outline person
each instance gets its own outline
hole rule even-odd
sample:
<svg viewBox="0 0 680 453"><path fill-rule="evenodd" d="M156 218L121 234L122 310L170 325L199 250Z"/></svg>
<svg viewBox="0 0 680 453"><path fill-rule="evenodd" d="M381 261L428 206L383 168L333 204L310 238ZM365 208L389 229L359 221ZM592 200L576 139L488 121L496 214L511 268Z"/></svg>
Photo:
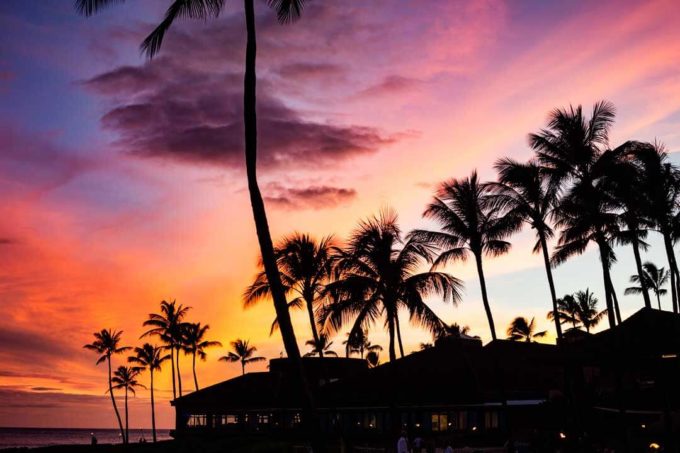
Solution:
<svg viewBox="0 0 680 453"><path fill-rule="evenodd" d="M444 453L453 453L453 446L452 448L451 444L448 444L445 450L444 449Z"/></svg>
<svg viewBox="0 0 680 453"><path fill-rule="evenodd" d="M407 434L405 430L402 430L401 435L397 443L397 453L409 453L408 446Z"/></svg>
<svg viewBox="0 0 680 453"><path fill-rule="evenodd" d="M91 433L91 445L95 446L96 444L97 446L98 441L94 433Z"/></svg>
<svg viewBox="0 0 680 453"><path fill-rule="evenodd" d="M423 450L425 445L424 446L424 441L423 439L420 435L416 435L416 436L413 442L413 449L414 453L422 453Z"/></svg>

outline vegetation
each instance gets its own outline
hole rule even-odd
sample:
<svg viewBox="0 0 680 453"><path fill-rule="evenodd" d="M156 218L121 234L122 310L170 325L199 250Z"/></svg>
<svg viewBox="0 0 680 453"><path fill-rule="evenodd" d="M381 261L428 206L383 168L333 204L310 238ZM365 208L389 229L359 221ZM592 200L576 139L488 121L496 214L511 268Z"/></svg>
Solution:
<svg viewBox="0 0 680 453"><path fill-rule="evenodd" d="M321 333L318 339L314 339L307 340L305 344L312 347L311 351L307 352L304 357L312 357L317 355L322 358L324 355L336 357L339 355L336 352L330 349L334 341L330 341L329 336L325 333Z"/></svg>
<svg viewBox="0 0 680 453"><path fill-rule="evenodd" d="M169 354L163 354L163 349L146 342L142 347L134 347L135 356L128 357L128 362L135 364L137 369L142 370L148 370L150 375L150 393L151 405L152 427L152 434L153 442L157 441L155 414L154 385L154 372L161 372L162 363L171 358Z"/></svg>
<svg viewBox="0 0 680 453"><path fill-rule="evenodd" d="M196 360L197 356L203 361L205 361L207 356L206 349L213 347L220 347L223 345L218 341L212 341L205 338L209 325L202 326L201 323L187 323L184 327L183 337L181 346L184 352L192 356L192 370L196 392L199 388L196 370Z"/></svg>
<svg viewBox="0 0 680 453"><path fill-rule="evenodd" d="M112 381L114 389L124 389L125 430L124 443L129 443L129 424L128 401L128 393L136 394L136 388L144 386L137 381L137 378L140 373L140 369L135 367L119 366L115 372Z"/></svg>
<svg viewBox="0 0 680 453"><path fill-rule="evenodd" d="M257 350L256 346L250 346L249 341L238 339L231 342L232 350L225 356L219 358L220 361L233 362L240 362L242 370L242 375L245 375L245 368L247 364L267 360L263 357L259 357L254 355Z"/></svg>
<svg viewBox="0 0 680 453"><path fill-rule="evenodd" d="M643 293L645 288L650 289L653 291L657 299L658 309L661 310L661 305L660 296L666 294L667 290L663 288L668 282L671 276L671 272L662 267L658 268L653 262L645 262L642 266L642 274L635 274L630 276L630 282L641 286L629 287L625 289L624 295L635 295Z"/></svg>
<svg viewBox="0 0 680 453"><path fill-rule="evenodd" d="M542 331L536 332L535 318L533 318L529 321L523 317L516 317L511 323L507 330L508 339L515 341L519 341L532 342L536 339L546 337L547 331Z"/></svg>

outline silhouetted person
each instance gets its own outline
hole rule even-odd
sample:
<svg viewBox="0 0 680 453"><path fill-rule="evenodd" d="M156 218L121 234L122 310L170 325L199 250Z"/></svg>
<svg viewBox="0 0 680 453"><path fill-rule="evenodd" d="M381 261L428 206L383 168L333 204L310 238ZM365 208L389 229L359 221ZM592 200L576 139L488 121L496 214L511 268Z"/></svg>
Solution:
<svg viewBox="0 0 680 453"><path fill-rule="evenodd" d="M91 445L95 446L96 444L97 446L98 441L94 433L91 433Z"/></svg>
<svg viewBox="0 0 680 453"><path fill-rule="evenodd" d="M407 434L405 430L402 430L401 435L397 443L397 453L407 453L409 452Z"/></svg>

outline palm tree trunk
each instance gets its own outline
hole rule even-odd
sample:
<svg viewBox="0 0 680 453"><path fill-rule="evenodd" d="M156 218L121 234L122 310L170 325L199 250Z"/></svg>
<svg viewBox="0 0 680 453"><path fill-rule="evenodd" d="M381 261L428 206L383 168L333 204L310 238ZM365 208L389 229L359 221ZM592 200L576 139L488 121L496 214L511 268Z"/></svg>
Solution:
<svg viewBox="0 0 680 453"><path fill-rule="evenodd" d="M475 257L478 275L479 279L483 302L492 338L494 341L497 339L495 327L492 314L489 303L487 293L485 280L482 263L482 259L481 252L475 252Z"/></svg>
<svg viewBox="0 0 680 453"><path fill-rule="evenodd" d="M128 389L126 385L125 390L125 400L124 398L125 406L125 436L124 443L129 443L129 423L128 402Z"/></svg>
<svg viewBox="0 0 680 453"><path fill-rule="evenodd" d="M616 323L616 319L611 291L608 261L606 254L606 250L604 245L598 242L598 246L600 254L600 259L602 267L603 276L608 319L610 327L611 328L615 327Z"/></svg>
<svg viewBox="0 0 680 453"><path fill-rule="evenodd" d="M182 391L182 382L180 368L180 350L181 349L177 348L176 357L177 364L176 364L178 388L179 393L179 397L182 397L183 392Z"/></svg>
<svg viewBox="0 0 680 453"><path fill-rule="evenodd" d="M658 290L657 292L655 292L658 304L658 309L661 310L660 297Z"/></svg>
<svg viewBox="0 0 680 453"><path fill-rule="evenodd" d="M125 433L123 429L122 421L118 410L113 391L112 382L112 373L110 356L107 357L108 371L108 378L109 392L114 410L122 437L125 443Z"/></svg>
<svg viewBox="0 0 680 453"><path fill-rule="evenodd" d="M648 289L646 280L643 273L642 262L639 249L639 242L637 237L633 233L632 242L632 246L633 250L638 274L642 291L644 303L646 308L651 308L651 302Z"/></svg>
<svg viewBox="0 0 680 453"><path fill-rule="evenodd" d="M398 314L396 314L395 317L395 327L400 353L401 358L405 357L404 356L404 351L403 346L400 329Z"/></svg>
<svg viewBox="0 0 680 453"><path fill-rule="evenodd" d="M678 276L677 265L672 245L672 241L670 235L666 232L662 232L664 239L664 244L671 273L671 284L672 306L673 312L676 313L678 312Z"/></svg>
<svg viewBox="0 0 680 453"><path fill-rule="evenodd" d="M388 322L389 344L389 352L390 362L396 361L395 340L395 336L394 317L388 312Z"/></svg>
<svg viewBox="0 0 680 453"><path fill-rule="evenodd" d="M150 382L151 404L152 426L152 435L154 444L157 440L156 429L155 416L155 412L154 389L154 379L153 370L154 369L150 368Z"/></svg>
<svg viewBox="0 0 680 453"><path fill-rule="evenodd" d="M609 276L608 280L612 297L613 303L615 309L615 313L617 321L617 324L621 324L622 320L619 303L618 304L618 300L615 289L613 285L613 281L611 279L611 273L609 272ZM608 266L609 268L609 263Z"/></svg>
<svg viewBox="0 0 680 453"><path fill-rule="evenodd" d="M552 273L545 234L543 231L539 231L539 235L544 261L551 297L553 309L553 315L555 323L556 333L558 339L562 339L562 332L560 318L558 312L556 293Z"/></svg>
<svg viewBox="0 0 680 453"><path fill-rule="evenodd" d="M245 363L242 359L241 363L242 367L242 375L245 375Z"/></svg>
<svg viewBox="0 0 680 453"><path fill-rule="evenodd" d="M196 351L193 351L192 358L192 365L193 375L195 386L196 391L200 390L199 389L197 378L196 369Z"/></svg>
<svg viewBox="0 0 680 453"><path fill-rule="evenodd" d="M317 327L313 309L313 301L305 298L306 305L308 313L310 324L311 329L314 341L317 345L320 344L320 340ZM323 352L322 347L319 351L319 356L323 359Z"/></svg>
<svg viewBox="0 0 680 453"><path fill-rule="evenodd" d="M176 385L175 368L174 349L174 345L170 344L171 356L171 361L172 381L173 395L173 399L177 399L176 390Z"/></svg>

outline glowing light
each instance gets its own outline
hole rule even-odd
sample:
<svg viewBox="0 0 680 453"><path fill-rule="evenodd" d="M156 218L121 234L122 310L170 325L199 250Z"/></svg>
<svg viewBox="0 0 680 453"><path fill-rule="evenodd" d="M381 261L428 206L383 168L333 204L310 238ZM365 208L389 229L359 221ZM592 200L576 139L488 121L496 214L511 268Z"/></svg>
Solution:
<svg viewBox="0 0 680 453"><path fill-rule="evenodd" d="M649 444L649 448L654 451L657 451L661 449L661 448L660 444L653 442Z"/></svg>
<svg viewBox="0 0 680 453"><path fill-rule="evenodd" d="M664 359L670 359L679 357L677 355L677 354L662 354L661 358Z"/></svg>
<svg viewBox="0 0 680 453"><path fill-rule="evenodd" d="M566 434L562 432L560 432L559 435L560 439L566 439Z"/></svg>
<svg viewBox="0 0 680 453"><path fill-rule="evenodd" d="M644 428L645 430L646 426L645 424L641 424L640 426L643 430Z"/></svg>
<svg viewBox="0 0 680 453"><path fill-rule="evenodd" d="M473 430L471 431L476 431L477 429L476 425L475 427L474 425L471 429Z"/></svg>

